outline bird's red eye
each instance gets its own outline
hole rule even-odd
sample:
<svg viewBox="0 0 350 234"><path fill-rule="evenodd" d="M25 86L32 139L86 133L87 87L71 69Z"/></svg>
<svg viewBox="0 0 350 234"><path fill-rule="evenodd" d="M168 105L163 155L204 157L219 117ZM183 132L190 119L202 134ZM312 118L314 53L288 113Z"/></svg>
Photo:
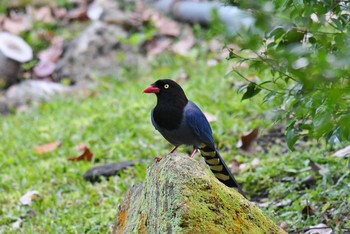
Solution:
<svg viewBox="0 0 350 234"><path fill-rule="evenodd" d="M165 84L164 87L166 89L170 88L169 87L169 84Z"/></svg>

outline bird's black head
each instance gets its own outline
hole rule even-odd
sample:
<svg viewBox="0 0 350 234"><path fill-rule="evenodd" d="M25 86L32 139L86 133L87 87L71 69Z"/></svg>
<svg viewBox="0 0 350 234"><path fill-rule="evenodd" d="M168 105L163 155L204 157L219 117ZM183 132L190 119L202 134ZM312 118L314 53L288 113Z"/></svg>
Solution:
<svg viewBox="0 0 350 234"><path fill-rule="evenodd" d="M147 93L155 93L157 96L158 104L162 104L173 105L171 104L182 106L182 107L186 105L188 101L188 100L181 86L174 81L169 79L165 79L163 80L159 80L154 83L148 87L142 92Z"/></svg>
<svg viewBox="0 0 350 234"><path fill-rule="evenodd" d="M159 80L154 83L148 87L142 92L147 93L155 93L157 97L157 104L153 110L152 115L152 123L154 120L155 128L160 129L173 130L178 128L182 122L183 114L184 109L188 102L188 100L182 88L175 81L168 79L163 80Z"/></svg>

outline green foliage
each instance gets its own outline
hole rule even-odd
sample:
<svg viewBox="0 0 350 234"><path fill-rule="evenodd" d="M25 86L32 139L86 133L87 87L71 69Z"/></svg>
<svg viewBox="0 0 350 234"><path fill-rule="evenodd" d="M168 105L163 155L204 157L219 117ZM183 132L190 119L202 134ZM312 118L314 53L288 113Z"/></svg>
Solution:
<svg viewBox="0 0 350 234"><path fill-rule="evenodd" d="M265 101L273 101L279 111L278 119L287 120L290 124L287 130L288 145L292 148L297 138L305 134L316 139L325 138L332 144L343 141L350 140L350 46L350 22L350 4L345 1L305 1L279 0L277 1L231 1L230 4L236 4L245 9L249 9L256 19L256 28L242 32L232 40L243 49L237 53L230 50L229 59L248 64L249 68L257 75L257 79L252 81L247 79L250 83L246 88L243 99L250 98L262 89L266 91Z"/></svg>
<svg viewBox="0 0 350 234"><path fill-rule="evenodd" d="M8 8L6 1L2 0L0 2L0 14L4 14L5 13L7 8Z"/></svg>
<svg viewBox="0 0 350 234"><path fill-rule="evenodd" d="M56 3L59 7L63 7L69 9L73 8L75 5L74 1L66 0L56 0Z"/></svg>

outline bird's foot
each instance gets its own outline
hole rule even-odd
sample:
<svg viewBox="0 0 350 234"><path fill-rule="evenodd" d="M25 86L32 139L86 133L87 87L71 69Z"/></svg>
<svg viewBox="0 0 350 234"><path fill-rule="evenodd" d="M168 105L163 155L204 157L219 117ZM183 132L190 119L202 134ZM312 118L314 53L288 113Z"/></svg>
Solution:
<svg viewBox="0 0 350 234"><path fill-rule="evenodd" d="M192 159L196 153L197 153L198 149L194 149L190 156Z"/></svg>
<svg viewBox="0 0 350 234"><path fill-rule="evenodd" d="M160 157L155 157L156 164L157 163L159 162L164 158Z"/></svg>

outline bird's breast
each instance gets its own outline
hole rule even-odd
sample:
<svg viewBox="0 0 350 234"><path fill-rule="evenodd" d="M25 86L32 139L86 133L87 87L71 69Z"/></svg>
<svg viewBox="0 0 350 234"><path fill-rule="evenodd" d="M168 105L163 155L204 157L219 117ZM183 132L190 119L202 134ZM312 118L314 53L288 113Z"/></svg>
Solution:
<svg viewBox="0 0 350 234"><path fill-rule="evenodd" d="M153 111L152 113L152 117L153 121L157 126L159 128L164 129L170 131L177 129L180 125L182 121L183 117L183 110L174 108L167 106L156 106Z"/></svg>

